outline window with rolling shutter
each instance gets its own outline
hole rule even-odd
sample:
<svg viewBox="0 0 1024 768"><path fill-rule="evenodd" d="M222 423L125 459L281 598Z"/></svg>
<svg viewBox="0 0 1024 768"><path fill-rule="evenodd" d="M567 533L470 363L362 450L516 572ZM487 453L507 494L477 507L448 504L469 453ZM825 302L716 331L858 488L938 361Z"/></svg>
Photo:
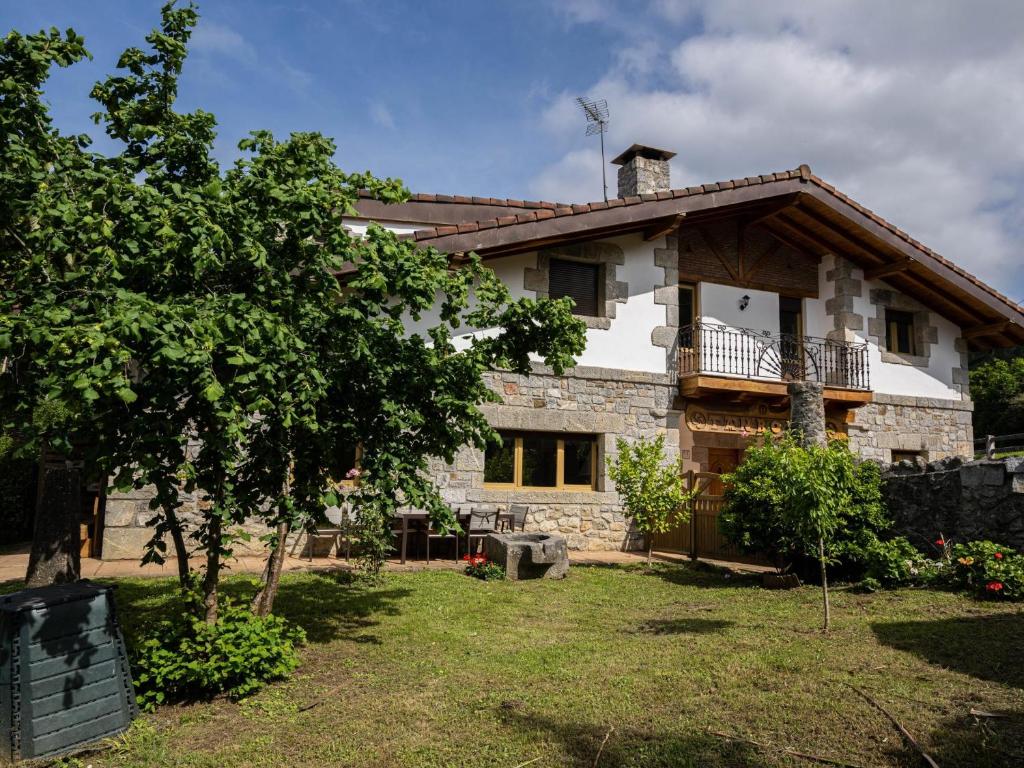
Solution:
<svg viewBox="0 0 1024 768"><path fill-rule="evenodd" d="M599 265L555 259L551 259L549 271L549 296L552 298L571 297L575 303L573 313L577 315L597 317L603 314L598 311L599 295Z"/></svg>

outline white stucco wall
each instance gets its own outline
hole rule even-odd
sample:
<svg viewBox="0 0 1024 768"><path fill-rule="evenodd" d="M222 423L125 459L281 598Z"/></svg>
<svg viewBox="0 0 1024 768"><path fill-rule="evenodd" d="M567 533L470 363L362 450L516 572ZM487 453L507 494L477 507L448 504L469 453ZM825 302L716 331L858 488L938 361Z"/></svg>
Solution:
<svg viewBox="0 0 1024 768"><path fill-rule="evenodd" d="M404 234L420 230L434 227L434 224L426 223L404 222L388 221L387 220L374 222L381 226L398 234ZM354 235L360 236L364 235L369 225L370 221L365 219L343 217L343 224L348 227Z"/></svg>
<svg viewBox="0 0 1024 768"><path fill-rule="evenodd" d="M712 283L702 282L699 286L699 300L698 309L702 322L724 325L734 329L739 328L767 331L774 334L779 332L779 297L777 293ZM749 296L750 300L745 310L740 310L740 303L743 296Z"/></svg>
<svg viewBox="0 0 1024 768"><path fill-rule="evenodd" d="M628 301L616 304L616 317L612 319L609 330L587 329L587 348L578 361L580 365L662 373L666 373L666 349L652 344L652 330L666 324L666 307L655 303L655 287L664 284L664 269L654 264L654 249L666 247L664 238L646 242L638 234L604 240L622 247L624 254L624 265L617 265L616 272L617 280L628 283Z"/></svg>
<svg viewBox="0 0 1024 768"><path fill-rule="evenodd" d="M853 311L864 318L864 328L854 334L856 341L869 343L868 356L871 389L879 393L960 400L961 396L953 382L953 369L960 366L960 356L955 347L955 340L962 334L956 325L933 311L929 313L931 322L938 330L938 341L930 346L930 355L927 366L917 366L884 362L877 341L867 333L869 319L878 316L878 307L870 302L871 290L876 289L897 290L882 280L864 281L863 269L853 268L852 279L862 281L861 297L854 297ZM824 278L832 266L832 259L826 256L819 268L820 299L805 301L806 331L808 335L825 336L833 327L833 318L825 315L825 302L835 296L835 285Z"/></svg>
<svg viewBox="0 0 1024 768"><path fill-rule="evenodd" d="M654 250L665 246L664 239L645 242L639 234L604 240L622 247L624 254L624 264L616 266L616 279L629 285L628 300L623 303L616 303L616 317L612 318L608 329L589 328L586 333L587 341L585 351L577 360L577 365L659 373L666 373L666 349L653 345L652 330L667 323L666 306L655 303L655 287L664 283L664 270L654 264ZM537 292L524 289L524 270L536 267L537 257L535 252L488 260L485 262L509 288L514 298L526 297L535 298ZM438 309L431 309L416 322L410 318L405 321L408 332L424 335L426 330L439 321ZM465 329L464 333L456 335L467 343L473 333L484 334L494 331Z"/></svg>
<svg viewBox="0 0 1024 768"><path fill-rule="evenodd" d="M524 269L536 267L536 253L527 253L487 261L486 264L508 288L513 298L535 297L535 292L524 290ZM440 305L435 303L435 306L424 312L418 321L406 316L403 321L409 335L418 334L428 339L426 331L440 322ZM494 332L493 329L476 330L466 327L453 330L456 348L460 348L465 346L473 335L483 335ZM471 305L476 305L472 297L470 298Z"/></svg>

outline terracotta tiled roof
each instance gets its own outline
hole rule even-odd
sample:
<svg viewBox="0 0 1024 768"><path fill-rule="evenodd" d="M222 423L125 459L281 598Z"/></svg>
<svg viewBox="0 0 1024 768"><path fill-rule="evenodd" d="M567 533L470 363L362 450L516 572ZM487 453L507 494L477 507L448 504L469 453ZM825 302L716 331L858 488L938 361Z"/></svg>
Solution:
<svg viewBox="0 0 1024 768"><path fill-rule="evenodd" d="M404 236L419 241L427 241L452 235L477 232L489 229L516 226L553 218L582 215L614 208L642 205L649 202L707 194L727 190L795 179L800 179L815 184L918 250L935 259L978 287L1020 312L1024 313L1024 307L993 288L959 266L940 255L866 207L855 201L812 173L810 167L805 164L792 170L723 181L631 197L581 204L528 203L521 201L495 201L496 205L511 205L515 202L522 203L524 208L532 208L520 214L419 230ZM463 198L464 201L488 200L485 198Z"/></svg>
<svg viewBox="0 0 1024 768"><path fill-rule="evenodd" d="M564 204L545 201L533 201L472 196L419 193L413 193L408 202L444 203L480 205L488 205L502 207L530 209L545 209L552 210ZM360 190L359 197L365 199L376 199L373 194L365 190Z"/></svg>
<svg viewBox="0 0 1024 768"><path fill-rule="evenodd" d="M578 215L620 207L637 205L653 201L684 197L797 178L810 178L810 169L806 165L794 170L717 182L703 185L625 198L615 198L605 201L580 204L538 204L539 210L534 210L517 215L447 226L434 227L416 231L408 236L420 241L455 234L516 225L557 217Z"/></svg>
<svg viewBox="0 0 1024 768"><path fill-rule="evenodd" d="M958 265L942 256L886 220L870 209L857 202L820 178L811 174L808 179L872 220L915 248L927 254L958 274L997 298L1019 311L1024 313L1024 307L992 287Z"/></svg>

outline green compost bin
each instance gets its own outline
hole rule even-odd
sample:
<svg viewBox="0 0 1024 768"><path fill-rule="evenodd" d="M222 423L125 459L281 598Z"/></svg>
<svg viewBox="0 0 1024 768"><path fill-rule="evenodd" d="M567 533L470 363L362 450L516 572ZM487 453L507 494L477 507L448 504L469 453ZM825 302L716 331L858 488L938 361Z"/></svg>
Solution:
<svg viewBox="0 0 1024 768"><path fill-rule="evenodd" d="M0 597L0 727L2 731L0 757L10 761L57 756L125 730L138 712L123 638L116 616L112 587L83 581L71 584L25 590Z"/></svg>

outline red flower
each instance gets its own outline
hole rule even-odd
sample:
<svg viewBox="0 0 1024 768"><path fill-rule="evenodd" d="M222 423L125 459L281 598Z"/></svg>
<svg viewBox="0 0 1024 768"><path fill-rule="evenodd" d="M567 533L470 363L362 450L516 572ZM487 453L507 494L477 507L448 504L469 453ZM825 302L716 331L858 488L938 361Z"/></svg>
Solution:
<svg viewBox="0 0 1024 768"><path fill-rule="evenodd" d="M995 552L993 556L995 559L999 560L1003 559L1003 554L1000 552Z"/></svg>
<svg viewBox="0 0 1024 768"><path fill-rule="evenodd" d="M935 545L940 548L944 547L946 543L944 539L940 538L935 541Z"/></svg>
<svg viewBox="0 0 1024 768"><path fill-rule="evenodd" d="M1003 590L1004 586L1001 582L993 581L988 583L986 587L989 591L994 592L998 592Z"/></svg>

